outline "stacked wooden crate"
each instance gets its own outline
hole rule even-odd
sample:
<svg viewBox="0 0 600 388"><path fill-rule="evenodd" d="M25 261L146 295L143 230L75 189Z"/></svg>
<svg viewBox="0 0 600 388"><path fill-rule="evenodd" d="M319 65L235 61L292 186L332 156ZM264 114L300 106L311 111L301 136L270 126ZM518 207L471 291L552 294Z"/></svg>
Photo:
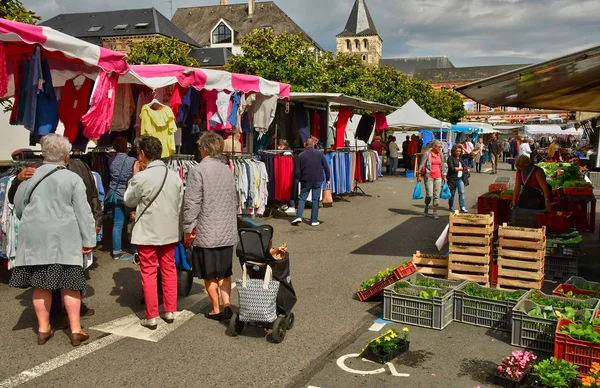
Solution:
<svg viewBox="0 0 600 388"><path fill-rule="evenodd" d="M489 286L492 261L492 249L494 229L494 214L460 214L456 212L450 215L449 238L450 253L448 264L448 279L457 280L465 280L475 282L483 286Z"/></svg>
<svg viewBox="0 0 600 388"><path fill-rule="evenodd" d="M536 289L541 289L544 281L544 261L546 246L546 234L545 227L539 228L527 228L507 226L507 224L503 224L499 229L498 233L499 237L498 260L498 288L505 288Z"/></svg>
<svg viewBox="0 0 600 388"><path fill-rule="evenodd" d="M434 277L439 278L446 279L448 274L448 257L441 255L423 254L418 250L413 256L413 263L417 268L418 272L429 277Z"/></svg>

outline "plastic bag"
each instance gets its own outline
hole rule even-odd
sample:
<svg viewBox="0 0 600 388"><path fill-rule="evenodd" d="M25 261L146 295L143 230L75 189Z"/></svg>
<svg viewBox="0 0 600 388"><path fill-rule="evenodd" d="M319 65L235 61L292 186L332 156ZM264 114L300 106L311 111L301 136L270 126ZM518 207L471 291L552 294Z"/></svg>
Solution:
<svg viewBox="0 0 600 388"><path fill-rule="evenodd" d="M440 198L444 200L449 200L451 197L451 193L449 187L447 183L444 183L440 194Z"/></svg>
<svg viewBox="0 0 600 388"><path fill-rule="evenodd" d="M412 199L415 200L423 199L423 194L421 184L418 182L417 182L415 187L413 193Z"/></svg>
<svg viewBox="0 0 600 388"><path fill-rule="evenodd" d="M436 240L435 244L438 250L438 251L442 251L443 247L448 244L449 228L449 224L447 224L444 230L437 240Z"/></svg>

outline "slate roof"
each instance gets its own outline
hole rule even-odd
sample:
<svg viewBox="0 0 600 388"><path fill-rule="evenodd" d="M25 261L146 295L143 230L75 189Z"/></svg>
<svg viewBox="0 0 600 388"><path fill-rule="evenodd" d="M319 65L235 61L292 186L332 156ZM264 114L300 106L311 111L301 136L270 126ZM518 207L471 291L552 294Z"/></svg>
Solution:
<svg viewBox="0 0 600 388"><path fill-rule="evenodd" d="M272 1L256 2L253 17L248 16L248 2L243 3L224 5L206 6L182 8L177 9L171 21L178 26L202 46L211 46L211 32L220 20L224 19L234 30L234 43L238 44L241 39L256 29L265 28L272 28L275 34L286 32L292 34L303 33L307 40L313 44L321 51L326 51L315 41L282 10Z"/></svg>
<svg viewBox="0 0 600 388"><path fill-rule="evenodd" d="M380 65L385 65L393 68L409 76L413 76L415 72L424 69L442 69L455 68L450 59L444 56L432 56L430 57L417 57L395 58L382 58L380 61Z"/></svg>
<svg viewBox="0 0 600 388"><path fill-rule="evenodd" d="M349 36L359 36L378 35L376 28L367 6L365 0L355 0L355 2L344 30L336 37Z"/></svg>
<svg viewBox="0 0 600 388"><path fill-rule="evenodd" d="M196 59L201 67L222 67L226 64L229 57L233 56L233 53L229 49L225 48L197 48L190 51L189 56Z"/></svg>
<svg viewBox="0 0 600 388"><path fill-rule="evenodd" d="M154 8L100 12L65 14L58 15L39 24L53 28L71 36L94 43L99 44L102 38L125 36L162 35L168 37L173 37L185 43L198 47L199 44ZM89 31L91 27L102 26L98 31ZM114 29L120 25L127 27L122 29Z"/></svg>
<svg viewBox="0 0 600 388"><path fill-rule="evenodd" d="M527 66L526 64L518 64L514 65L498 65L486 66L466 67L431 69L418 69L413 75L413 77L421 80L433 82L456 81L474 81L483 79L521 68Z"/></svg>

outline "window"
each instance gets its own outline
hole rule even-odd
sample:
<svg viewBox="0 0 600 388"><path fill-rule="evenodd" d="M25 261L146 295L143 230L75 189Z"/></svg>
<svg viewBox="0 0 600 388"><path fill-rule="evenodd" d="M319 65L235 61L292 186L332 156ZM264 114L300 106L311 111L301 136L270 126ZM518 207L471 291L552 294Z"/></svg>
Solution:
<svg viewBox="0 0 600 388"><path fill-rule="evenodd" d="M210 62L211 58L212 57L208 57L204 58L202 62L205 63L206 63Z"/></svg>
<svg viewBox="0 0 600 388"><path fill-rule="evenodd" d="M355 48L358 50L360 50L360 44L359 40L355 40Z"/></svg>
<svg viewBox="0 0 600 388"><path fill-rule="evenodd" d="M146 29L149 25L149 23L138 23L135 25L135 29Z"/></svg>
<svg viewBox="0 0 600 388"><path fill-rule="evenodd" d="M481 104L479 103L477 103L475 108L475 112L481 112Z"/></svg>
<svg viewBox="0 0 600 388"><path fill-rule="evenodd" d="M442 91L446 91L447 90L446 87L441 87L440 90Z"/></svg>
<svg viewBox="0 0 600 388"><path fill-rule="evenodd" d="M116 26L113 29L113 30L118 31L126 30L128 28L129 24L120 24Z"/></svg>
<svg viewBox="0 0 600 388"><path fill-rule="evenodd" d="M363 61L366 61L367 60L367 56L365 55L363 55L362 58Z"/></svg>
<svg viewBox="0 0 600 388"><path fill-rule="evenodd" d="M212 43L215 44L232 43L232 33L230 29L222 22L213 30L212 35Z"/></svg>
<svg viewBox="0 0 600 388"><path fill-rule="evenodd" d="M363 43L364 49L368 49L368 40L366 39L364 39Z"/></svg>
<svg viewBox="0 0 600 388"><path fill-rule="evenodd" d="M348 40L350 39L346 40L346 46L348 51L351 51L352 49L352 44L350 40Z"/></svg>
<svg viewBox="0 0 600 388"><path fill-rule="evenodd" d="M96 25L98 26L93 26L88 29L88 32L96 32L100 31L103 27L103 25Z"/></svg>

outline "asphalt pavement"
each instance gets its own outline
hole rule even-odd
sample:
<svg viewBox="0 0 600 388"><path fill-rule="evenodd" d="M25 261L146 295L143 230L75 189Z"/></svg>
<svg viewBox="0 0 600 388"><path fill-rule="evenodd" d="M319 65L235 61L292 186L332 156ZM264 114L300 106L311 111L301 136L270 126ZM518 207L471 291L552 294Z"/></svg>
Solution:
<svg viewBox="0 0 600 388"><path fill-rule="evenodd" d="M414 252L436 253L434 243L447 223L448 210L440 210L441 220L423 217L423 201L411 201L415 180L399 176L387 176L376 182L359 185L372 197L346 197L336 201L333 208L321 209L319 215L322 224L316 228L306 224L291 226L291 218L274 218L259 220L275 227L274 244L286 242L290 253L292 280L298 296L295 325L281 344L273 344L263 329L252 329L235 338L226 335L226 325L205 318L202 314L210 308L202 283L196 280L191 296L179 300L179 310L186 310L176 329L166 328L154 339L146 340L94 330L112 323L116 326L144 314L138 270L130 261L112 261L107 245L96 252L96 265L91 274L86 302L97 311L95 315L82 320L92 338L76 351L69 343L67 331L59 333L43 347L36 344L35 317L31 304L31 290L9 289L6 274L0 274L0 294L2 306L0 321L0 387L75 387L84 386L117 387L207 386L214 387L384 387L388 386L413 387L465 387L488 386L488 370L512 350L505 335L454 322L441 332L409 326L411 337L411 352L397 360L394 375L388 366L384 372L365 376L344 370L337 362L340 357L357 352L379 333L368 330L381 315L381 302L362 303L353 298L359 284L379 271L409 261ZM476 199L497 176L513 176L503 163L499 175L473 173L466 197L469 209L476 212ZM357 370L377 370L379 366L350 358L343 364ZM241 278L240 268L234 264L234 278ZM399 326L387 324L381 330Z"/></svg>

